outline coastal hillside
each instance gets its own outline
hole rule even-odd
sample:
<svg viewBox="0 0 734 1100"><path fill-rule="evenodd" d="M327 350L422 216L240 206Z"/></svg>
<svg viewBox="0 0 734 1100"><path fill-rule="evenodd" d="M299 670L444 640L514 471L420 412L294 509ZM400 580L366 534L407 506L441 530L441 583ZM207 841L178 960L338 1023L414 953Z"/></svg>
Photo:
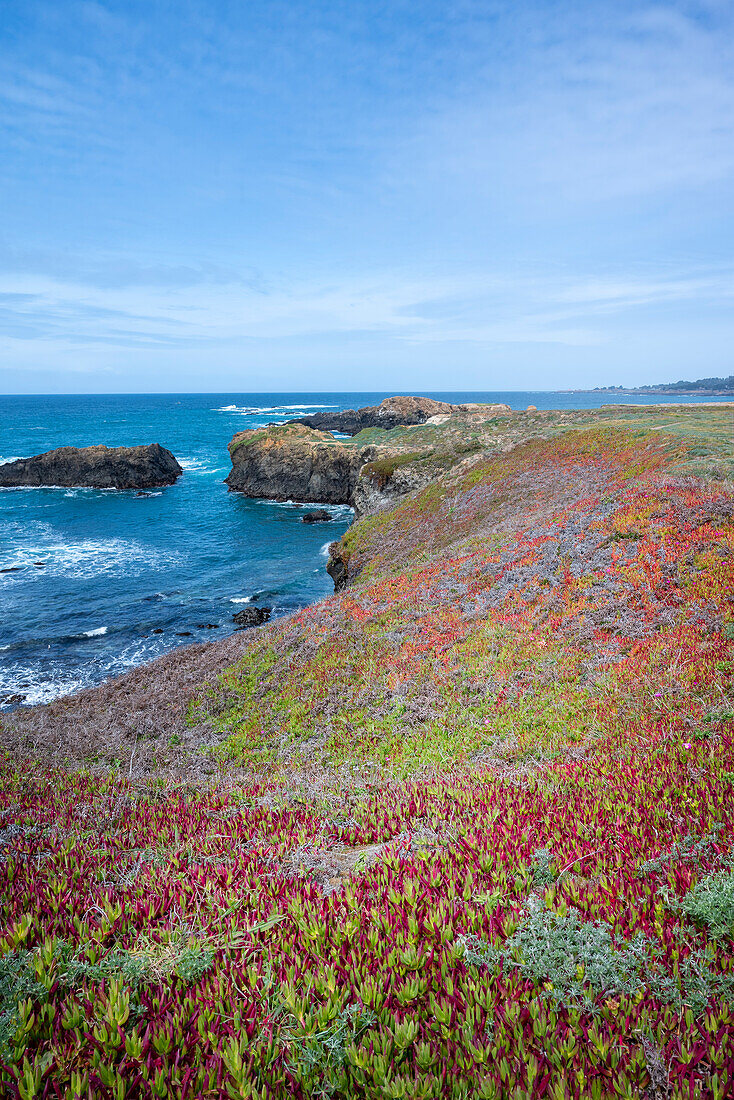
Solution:
<svg viewBox="0 0 734 1100"><path fill-rule="evenodd" d="M526 414L362 431L341 448L385 447L358 474L381 487L414 463L431 474L368 510L330 550L340 592L296 614L212 645L189 647L91 691L7 716L2 727L0 856L6 873L0 957L0 1080L17 1097L351 1097L611 1100L620 1097L724 1100L734 1092L734 504L731 407L609 408L600 411Z"/></svg>

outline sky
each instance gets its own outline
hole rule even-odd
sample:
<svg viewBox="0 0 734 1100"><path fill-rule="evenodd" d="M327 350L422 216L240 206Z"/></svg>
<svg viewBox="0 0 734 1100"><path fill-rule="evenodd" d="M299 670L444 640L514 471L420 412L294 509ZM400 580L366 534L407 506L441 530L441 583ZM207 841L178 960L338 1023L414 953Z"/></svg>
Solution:
<svg viewBox="0 0 734 1100"><path fill-rule="evenodd" d="M643 0L246 0L2 0L0 21L0 393L492 390L546 389L645 384L732 373L734 341L734 5L728 0L647 3Z"/></svg>

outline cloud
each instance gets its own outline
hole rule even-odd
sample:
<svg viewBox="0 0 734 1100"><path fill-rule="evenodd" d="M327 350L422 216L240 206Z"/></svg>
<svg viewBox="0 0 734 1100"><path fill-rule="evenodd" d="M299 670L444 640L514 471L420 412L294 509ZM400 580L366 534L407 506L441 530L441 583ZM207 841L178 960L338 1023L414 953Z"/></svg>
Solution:
<svg viewBox="0 0 734 1100"><path fill-rule="evenodd" d="M392 171L400 183L421 164L420 183L425 188L426 177L471 196L474 210L480 201L495 200L502 207L519 202L540 205L553 217L557 203L603 203L679 189L700 187L730 177L734 171L734 21L731 8L711 6L705 21L673 5L569 5L564 18L553 5L536 12L537 25L532 32L520 22L501 65L489 53L485 66L457 96L446 95L441 109L430 108L392 161Z"/></svg>
<svg viewBox="0 0 734 1100"><path fill-rule="evenodd" d="M171 289L209 285L241 285L261 293L266 293L267 285L262 274L253 268L241 270L231 265L204 260L184 263L145 261L127 255L99 254L86 255L69 251L21 247L0 243L0 272L16 275L35 275L47 277L60 283L104 289L120 289L132 287L155 287Z"/></svg>
<svg viewBox="0 0 734 1100"><path fill-rule="evenodd" d="M571 347L595 346L605 342L619 319L629 325L639 313L676 304L685 308L727 308L734 294L734 268L704 272L697 270L674 277L651 270L644 276L588 277L552 271L507 277L504 272L463 274L428 277L392 272L366 279L357 275L332 282L284 281L264 293L240 281L159 287L130 285L125 288L75 284L40 276L0 277L0 334L16 340L31 339L80 347L102 344L123 348L186 349L268 345L290 340L342 340L374 334L398 344L423 345L468 343L490 347L507 344L554 344Z"/></svg>

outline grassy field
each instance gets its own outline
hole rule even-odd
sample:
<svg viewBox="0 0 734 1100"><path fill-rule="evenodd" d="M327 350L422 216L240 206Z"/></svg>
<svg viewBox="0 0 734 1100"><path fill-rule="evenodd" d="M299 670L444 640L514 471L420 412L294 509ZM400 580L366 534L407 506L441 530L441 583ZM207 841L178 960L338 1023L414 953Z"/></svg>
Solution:
<svg viewBox="0 0 734 1100"><path fill-rule="evenodd" d="M6 721L0 780L0 858L5 876L0 951L0 1085L12 1097L479 1098L502 1100L630 1097L720 1100L734 1095L734 510L731 409L694 408L541 414L486 426L465 445L455 429L402 429L406 450L452 451L445 475L395 508L355 523L341 545L351 582L344 593L224 645L193 648L106 688Z"/></svg>

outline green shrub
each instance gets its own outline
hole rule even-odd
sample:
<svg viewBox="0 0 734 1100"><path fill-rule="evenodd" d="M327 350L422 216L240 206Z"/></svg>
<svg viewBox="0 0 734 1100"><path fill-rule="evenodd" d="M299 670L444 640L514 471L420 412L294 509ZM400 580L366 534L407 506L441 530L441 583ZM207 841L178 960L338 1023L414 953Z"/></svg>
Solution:
<svg viewBox="0 0 734 1100"><path fill-rule="evenodd" d="M669 904L699 924L705 925L714 939L731 938L734 934L734 868L706 875L679 901L673 902L669 899Z"/></svg>

